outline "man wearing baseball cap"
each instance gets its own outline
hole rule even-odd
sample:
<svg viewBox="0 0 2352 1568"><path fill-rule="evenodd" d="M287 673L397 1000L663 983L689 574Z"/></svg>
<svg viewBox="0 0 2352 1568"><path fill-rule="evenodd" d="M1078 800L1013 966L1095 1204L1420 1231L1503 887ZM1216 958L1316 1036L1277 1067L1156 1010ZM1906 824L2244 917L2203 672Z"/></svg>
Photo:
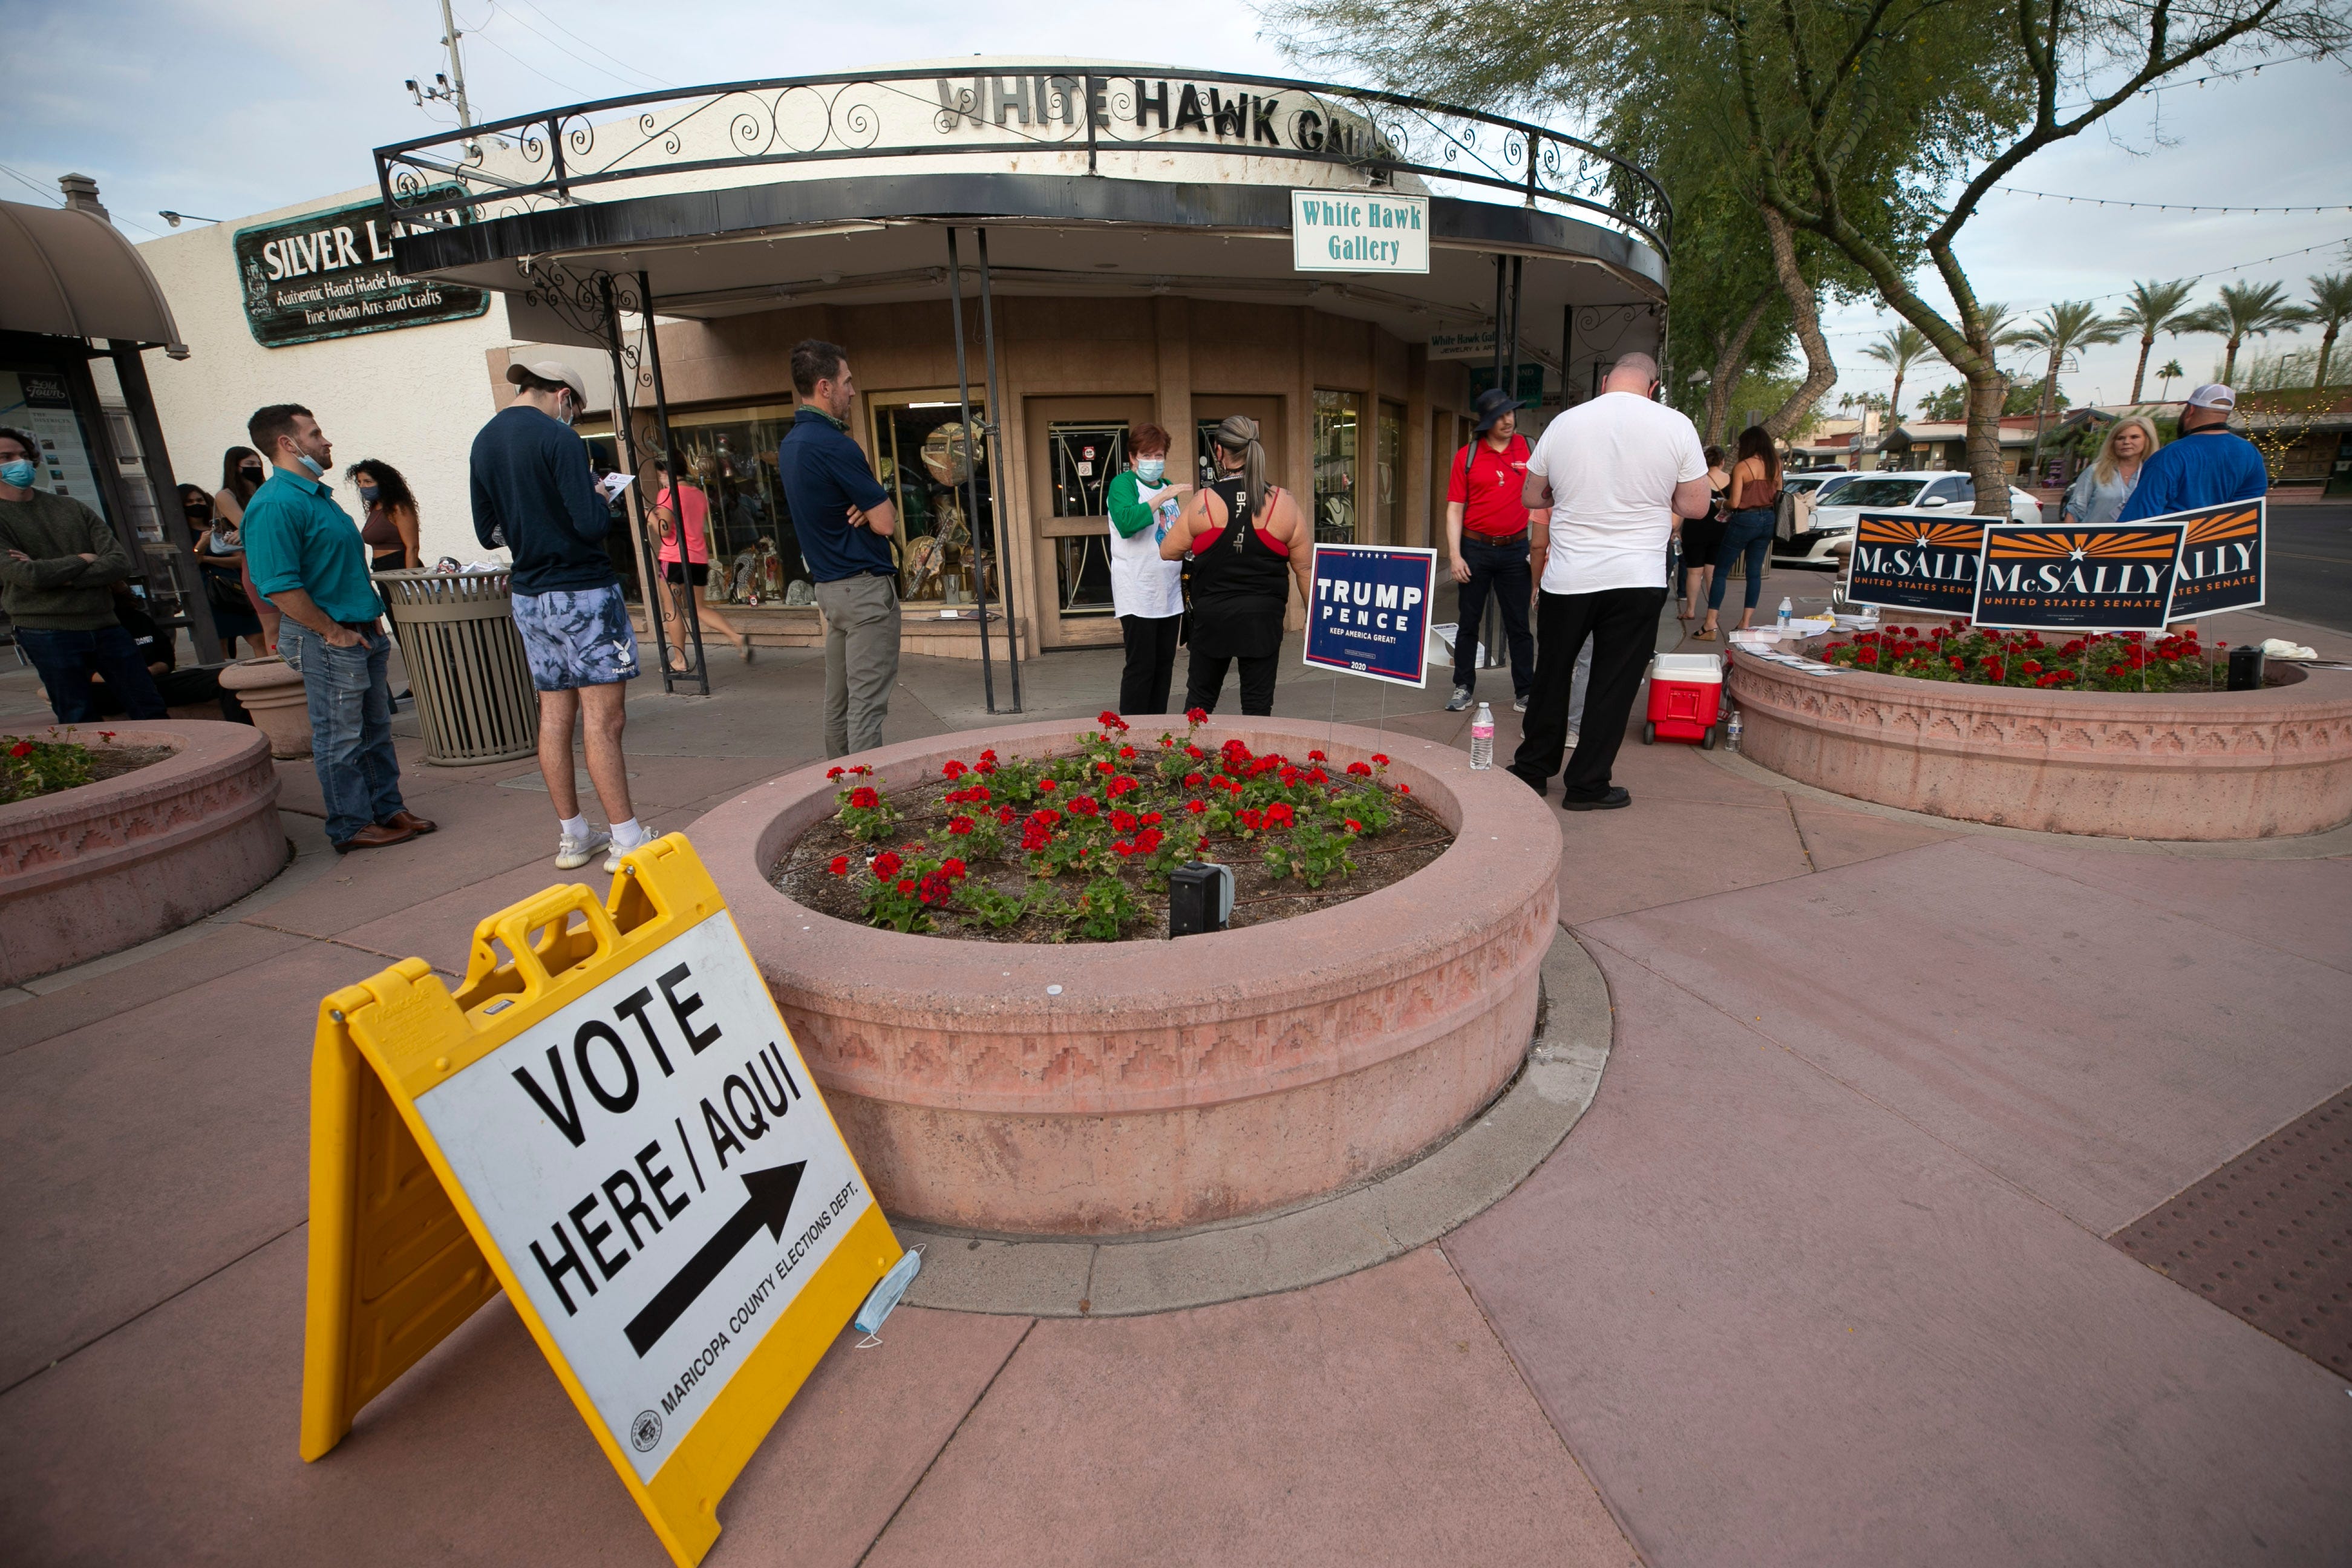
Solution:
<svg viewBox="0 0 2352 1568"><path fill-rule="evenodd" d="M511 607L540 700L539 761L560 823L558 868L575 869L609 847L604 869L617 873L623 855L652 837L634 817L623 746L625 682L638 674L637 647L619 579L605 547L612 515L593 475L587 446L571 427L587 404L585 386L577 370L554 360L509 364L506 378L518 389L511 402L479 432L470 453L472 511L478 538L485 548L505 547L511 552ZM612 827L592 829L580 807L572 760L572 738L584 712L586 767Z"/></svg>
<svg viewBox="0 0 2352 1568"><path fill-rule="evenodd" d="M2206 383L2191 391L2179 420L2179 437L2149 456L2142 465L2136 487L2118 515L2118 522L2129 522L2195 508L2262 498L2268 488L2267 468L2259 451L2252 443L2226 429L2235 395L2228 385Z"/></svg>

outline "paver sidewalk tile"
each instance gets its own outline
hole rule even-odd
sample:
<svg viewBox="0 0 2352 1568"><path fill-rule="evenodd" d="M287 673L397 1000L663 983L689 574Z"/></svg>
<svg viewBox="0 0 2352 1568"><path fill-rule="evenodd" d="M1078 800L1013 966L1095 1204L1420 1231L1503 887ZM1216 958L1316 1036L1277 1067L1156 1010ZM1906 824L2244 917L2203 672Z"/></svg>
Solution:
<svg viewBox="0 0 2352 1568"><path fill-rule="evenodd" d="M1620 810L1571 813L1554 812L1563 825L1560 921L1576 930L1612 916L1808 875L1809 870L1796 829L1778 792L1768 792L1761 805L1743 805L1659 799L1634 786L1633 805Z"/></svg>
<svg viewBox="0 0 2352 1568"><path fill-rule="evenodd" d="M261 923L318 936L335 936L444 893L455 884L475 881L541 857L551 862L557 833L545 795L529 792L472 787L436 793L432 816L437 831L384 848L352 851L310 886L272 904L257 917Z"/></svg>
<svg viewBox="0 0 2352 1568"><path fill-rule="evenodd" d="M1824 870L1962 836L1958 828L1941 830L1916 823L1827 805L1793 791L1787 796L1802 835L1809 859L1815 870Z"/></svg>
<svg viewBox="0 0 2352 1568"><path fill-rule="evenodd" d="M1040 1321L866 1560L872 1568L908 1564L1379 1564L1478 1563L1629 1564L1633 1553L1440 1255L1426 1247L1374 1269L1300 1291L1146 1318Z"/></svg>
<svg viewBox="0 0 2352 1568"><path fill-rule="evenodd" d="M311 1027L320 996L364 973L365 956L323 942L299 949L0 1058L0 1148L5 1148L10 1200L0 1212L0 1386L6 1386L300 1222L305 1215Z"/></svg>
<svg viewBox="0 0 2352 1568"><path fill-rule="evenodd" d="M2284 859L2231 858L2225 856L2136 854L1988 838L1984 847L2020 863L2042 867L2151 908L2168 910L2225 931L2352 973L2352 860L2338 858Z"/></svg>
<svg viewBox="0 0 2352 1568"><path fill-rule="evenodd" d="M2337 1563L2352 1555L2352 1490L2342 1484L2352 1413L2342 1381L2133 1262L2055 1213L1621 953L1602 948L1619 1031L1594 1110L1522 1189L1443 1244L1652 1568L2121 1563Z"/></svg>
<svg viewBox="0 0 2352 1568"><path fill-rule="evenodd" d="M294 1232L0 1399L0 1530L13 1561L45 1563L613 1564L614 1568L660 1568L668 1561L543 1359L503 1300L492 1301L362 1413L352 1434L324 1459L305 1466L297 1452L306 1232ZM1003 1362L1026 1321L900 1310L877 1351L851 1352L852 1334L838 1342L720 1507L723 1534L709 1563L852 1564Z"/></svg>
<svg viewBox="0 0 2352 1568"><path fill-rule="evenodd" d="M209 928L194 941L177 945L142 961L94 975L77 984L15 1004L0 1013L0 1055L10 1054L83 1026L104 1022L151 1002L172 999L213 979L308 945L304 938L231 921Z"/></svg>
<svg viewBox="0 0 2352 1568"><path fill-rule="evenodd" d="M2103 1236L2150 1208L2352 1080L2352 976L2092 886L2067 868L2033 869L1971 837L1888 857L1790 884L1601 923L1590 934L1688 985L1851 1083ZM2272 863L2241 866L2250 882Z"/></svg>

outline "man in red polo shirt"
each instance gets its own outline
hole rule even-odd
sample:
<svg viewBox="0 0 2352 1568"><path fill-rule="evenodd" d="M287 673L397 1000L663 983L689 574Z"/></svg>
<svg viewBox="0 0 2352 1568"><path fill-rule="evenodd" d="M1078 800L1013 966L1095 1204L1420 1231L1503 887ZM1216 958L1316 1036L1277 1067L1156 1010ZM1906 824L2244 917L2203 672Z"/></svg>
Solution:
<svg viewBox="0 0 2352 1568"><path fill-rule="evenodd" d="M1516 710L1526 711L1535 663L1528 623L1534 582L1530 563L1530 522L1547 523L1549 513L1530 510L1521 500L1530 447L1516 432L1517 400L1499 386L1481 394L1475 403L1475 437L1453 460L1448 491L1447 536L1451 570L1459 587L1451 712L1465 710L1474 700L1479 626L1490 592L1497 595L1508 648Z"/></svg>

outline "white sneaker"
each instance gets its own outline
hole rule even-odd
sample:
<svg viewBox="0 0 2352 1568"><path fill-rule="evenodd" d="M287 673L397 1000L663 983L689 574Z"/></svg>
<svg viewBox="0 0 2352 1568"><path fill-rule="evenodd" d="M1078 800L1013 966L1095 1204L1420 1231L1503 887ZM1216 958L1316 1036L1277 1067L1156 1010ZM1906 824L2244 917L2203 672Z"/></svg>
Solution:
<svg viewBox="0 0 2352 1568"><path fill-rule="evenodd" d="M647 834L631 844L624 846L609 839L609 835L598 835L611 842L611 852L604 863L604 868L609 874L618 874L622 869L624 857L637 848L651 843L656 836Z"/></svg>
<svg viewBox="0 0 2352 1568"><path fill-rule="evenodd" d="M1572 752L1579 743L1580 740L1580 732L1576 728L1571 728L1567 731L1564 743L1567 750Z"/></svg>
<svg viewBox="0 0 2352 1568"><path fill-rule="evenodd" d="M575 869L587 864L597 852L609 847L612 841L608 831L592 827L584 837L576 837L568 834L560 835L559 851L554 862L559 869Z"/></svg>

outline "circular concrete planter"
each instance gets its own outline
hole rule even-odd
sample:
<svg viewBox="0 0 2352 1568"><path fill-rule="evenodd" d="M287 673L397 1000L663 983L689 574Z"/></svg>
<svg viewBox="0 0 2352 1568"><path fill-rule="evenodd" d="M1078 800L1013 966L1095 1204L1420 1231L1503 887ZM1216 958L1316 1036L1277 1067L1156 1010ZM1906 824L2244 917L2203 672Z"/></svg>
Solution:
<svg viewBox="0 0 2352 1568"><path fill-rule="evenodd" d="M249 726L198 721L113 722L110 743L90 730L77 730L70 738L96 747L173 747L177 755L126 774L0 807L0 983L14 984L100 957L182 927L244 897L284 868L288 841L274 812L279 785L263 736Z"/></svg>
<svg viewBox="0 0 2352 1568"><path fill-rule="evenodd" d="M1341 906L1272 925L1168 941L1056 946L1003 944L880 931L815 914L769 885L767 872L794 836L835 809L821 764L783 776L707 815L689 830L876 1192L894 1215L934 1224L1009 1234L1112 1234L1171 1229L1279 1208L1381 1172L1441 1139L1488 1103L1525 1058L1537 1010L1539 969L1555 932L1561 836L1549 810L1506 772L1473 773L1464 754L1413 738L1268 719L1204 726L1204 746L1238 736L1255 751L1325 749L1338 765L1384 750L1400 782L1457 832L1456 844L1419 874ZM938 737L866 753L889 787L904 789L983 748L1035 755L1066 748L1080 726L1067 721Z"/></svg>
<svg viewBox="0 0 2352 1568"><path fill-rule="evenodd" d="M307 693L302 676L276 654L236 661L222 668L219 678L223 688L234 691L268 741L270 756L281 759L310 758L312 754L312 735L307 703Z"/></svg>
<svg viewBox="0 0 2352 1568"><path fill-rule="evenodd" d="M1832 677L1810 676L1733 649L1727 687L1743 717L1742 752L1759 765L1806 784L1884 805L1969 821L2037 830L2146 839L2227 840L2301 835L2352 820L2352 678L2336 671L2294 671L2292 683L2248 692L2119 695L1950 684L1855 671Z"/></svg>

